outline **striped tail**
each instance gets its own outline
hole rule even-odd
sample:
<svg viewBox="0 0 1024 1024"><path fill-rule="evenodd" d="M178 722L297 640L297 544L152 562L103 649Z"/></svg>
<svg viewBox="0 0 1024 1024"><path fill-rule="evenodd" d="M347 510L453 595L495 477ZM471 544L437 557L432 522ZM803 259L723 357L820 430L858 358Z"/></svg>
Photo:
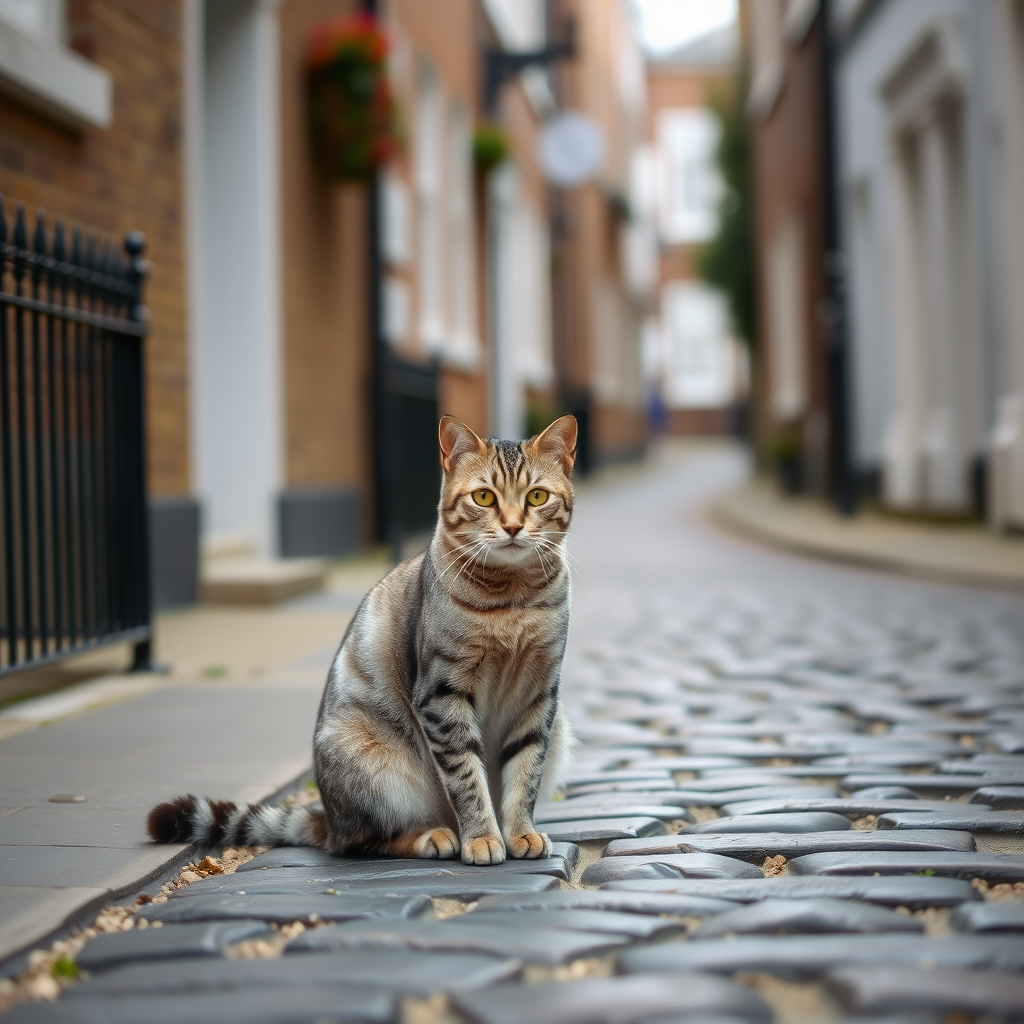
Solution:
<svg viewBox="0 0 1024 1024"><path fill-rule="evenodd" d="M323 811L299 807L259 804L243 804L199 798L189 795L159 805L152 809L147 820L147 829L151 838L159 843L196 842L203 846L253 845L261 846L304 846L323 847L326 837L325 815Z"/></svg>

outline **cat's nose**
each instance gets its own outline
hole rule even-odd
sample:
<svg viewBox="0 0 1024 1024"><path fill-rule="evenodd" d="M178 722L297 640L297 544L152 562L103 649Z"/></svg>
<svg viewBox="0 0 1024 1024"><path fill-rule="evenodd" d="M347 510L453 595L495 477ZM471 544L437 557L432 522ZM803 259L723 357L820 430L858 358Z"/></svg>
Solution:
<svg viewBox="0 0 1024 1024"><path fill-rule="evenodd" d="M513 538L522 528L522 524L509 523L511 524L503 524L503 529Z"/></svg>

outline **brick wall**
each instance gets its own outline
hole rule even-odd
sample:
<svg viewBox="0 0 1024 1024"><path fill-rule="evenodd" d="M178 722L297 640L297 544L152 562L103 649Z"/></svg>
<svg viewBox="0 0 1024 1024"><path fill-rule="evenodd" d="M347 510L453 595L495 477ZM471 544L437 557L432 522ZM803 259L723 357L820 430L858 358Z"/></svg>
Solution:
<svg viewBox="0 0 1024 1024"><path fill-rule="evenodd" d="M147 343L147 396L150 488L154 496L186 494L190 489L183 194L181 2L173 0L70 0L68 7L69 43L112 75L113 83L113 125L108 129L69 130L4 95L0 105L0 191L8 202L23 200L30 211L45 207L50 228L57 217L122 238L129 230L142 229L148 240L147 256L154 266L146 290L146 302L152 312L152 334Z"/></svg>

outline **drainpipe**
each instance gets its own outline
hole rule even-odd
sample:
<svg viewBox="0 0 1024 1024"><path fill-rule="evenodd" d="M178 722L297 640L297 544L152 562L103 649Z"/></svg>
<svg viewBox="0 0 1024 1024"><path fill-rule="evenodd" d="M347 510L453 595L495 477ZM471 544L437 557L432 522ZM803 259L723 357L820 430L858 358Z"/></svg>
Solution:
<svg viewBox="0 0 1024 1024"><path fill-rule="evenodd" d="M379 171L375 171L367 186L366 244L367 288L367 327L371 358L371 412L374 508L373 534L376 541L393 541L391 525L392 511L391 507L389 426L386 377L387 371L387 355L382 327L383 319L383 280L380 239L381 233L381 176ZM362 0L362 9L373 16L379 15L379 0Z"/></svg>
<svg viewBox="0 0 1024 1024"><path fill-rule="evenodd" d="M823 221L825 289L820 315L825 357L827 399L829 411L829 493L836 511L843 516L851 516L856 510L857 490L852 461L852 409L848 343L848 319L846 297L846 259L842 248L841 195L836 77L837 47L833 34L831 12L834 0L820 0L818 17L821 41L822 153L824 185Z"/></svg>

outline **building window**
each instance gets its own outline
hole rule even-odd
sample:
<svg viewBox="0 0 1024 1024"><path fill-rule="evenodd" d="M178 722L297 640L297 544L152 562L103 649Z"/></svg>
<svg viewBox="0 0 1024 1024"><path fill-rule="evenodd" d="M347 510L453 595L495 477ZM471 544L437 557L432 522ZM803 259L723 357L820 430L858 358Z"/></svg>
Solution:
<svg viewBox="0 0 1024 1024"><path fill-rule="evenodd" d="M669 408L722 408L735 398L736 376L733 351L734 344L729 334L727 312L722 294L697 281L677 281L666 284L662 292L663 396Z"/></svg>
<svg viewBox="0 0 1024 1024"><path fill-rule="evenodd" d="M66 47L66 18L63 0L0 0L0 91L52 118L76 128L107 128L111 125L113 91L111 74Z"/></svg>
<svg viewBox="0 0 1024 1024"><path fill-rule="evenodd" d="M717 204L723 186L713 159L720 134L720 127L716 118L706 109L695 108L664 111L659 118L658 129L661 169L660 205L662 238L670 244L691 244L706 241L715 233L717 220Z"/></svg>

